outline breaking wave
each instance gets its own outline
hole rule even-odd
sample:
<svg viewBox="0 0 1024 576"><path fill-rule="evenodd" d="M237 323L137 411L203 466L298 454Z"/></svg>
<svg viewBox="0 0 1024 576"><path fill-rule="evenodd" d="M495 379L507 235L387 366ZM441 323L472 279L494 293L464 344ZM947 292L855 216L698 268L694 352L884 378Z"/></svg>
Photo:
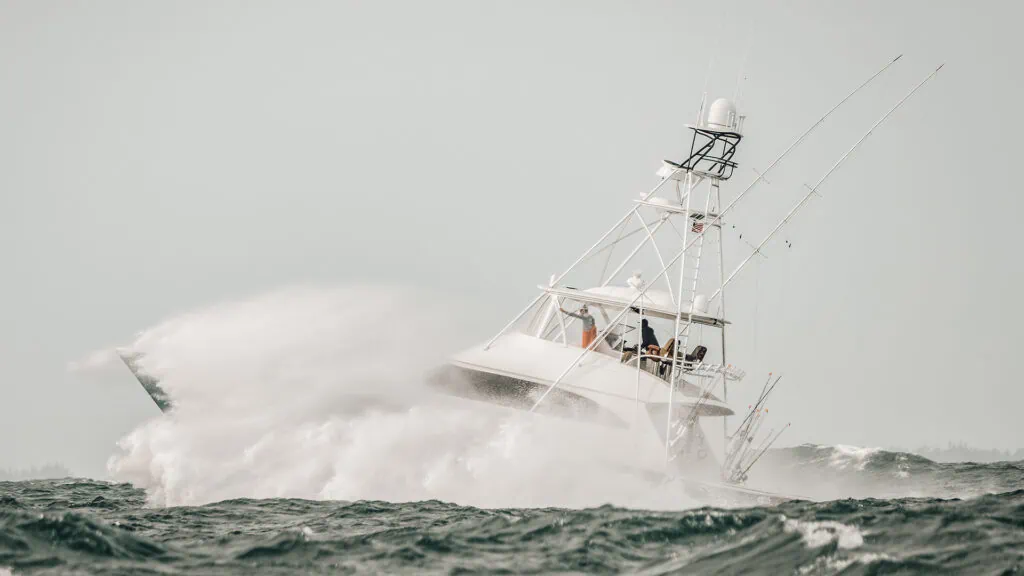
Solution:
<svg viewBox="0 0 1024 576"><path fill-rule="evenodd" d="M865 448L842 445L833 446L806 444L796 447L771 450L751 473L751 481L770 490L799 489L799 494L811 499L928 497L939 498L968 498L1017 490L1024 486L1024 462L970 463L938 463L913 453L888 451L878 448Z"/></svg>
<svg viewBox="0 0 1024 576"><path fill-rule="evenodd" d="M425 375L451 352L443 347L455 329L443 320L444 315L410 292L391 288L293 288L176 317L143 332L125 352L140 355L139 369L159 380L176 408L169 413L150 420L123 438L107 467L112 477L145 489L154 505L200 504L234 498L380 499L394 502L437 499L481 506L583 506L610 503L675 508L689 504L677 490L654 491L646 481L597 466L606 447L599 439L568 433L560 422L534 418L482 404L431 395L423 384Z"/></svg>

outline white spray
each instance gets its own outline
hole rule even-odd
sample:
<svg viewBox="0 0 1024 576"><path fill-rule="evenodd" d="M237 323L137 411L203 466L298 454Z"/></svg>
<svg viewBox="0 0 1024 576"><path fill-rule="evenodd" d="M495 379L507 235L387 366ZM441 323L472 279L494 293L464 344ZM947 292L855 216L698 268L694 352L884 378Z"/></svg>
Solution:
<svg viewBox="0 0 1024 576"><path fill-rule="evenodd" d="M112 477L146 489L153 505L197 504L239 497L292 497L316 499L405 501L435 499L486 507L616 505L678 508L688 504L677 488L659 488L626 473L613 473L599 463L605 447L600 438L568 431L563 422L435 395L423 384L426 374L445 360L450 323L409 292L392 288L293 288L176 317L142 333L129 350L141 354L140 369L158 378L176 408L142 425L120 441L120 450L107 464Z"/></svg>

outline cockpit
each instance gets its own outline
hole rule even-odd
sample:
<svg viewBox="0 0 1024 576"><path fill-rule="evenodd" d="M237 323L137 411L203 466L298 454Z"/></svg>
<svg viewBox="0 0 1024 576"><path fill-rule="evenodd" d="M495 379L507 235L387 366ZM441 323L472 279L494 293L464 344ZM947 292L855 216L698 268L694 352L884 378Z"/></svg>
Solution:
<svg viewBox="0 0 1024 576"><path fill-rule="evenodd" d="M663 347L658 345L654 328L647 325L645 320L645 324L641 329L641 342L639 348L635 343L631 345L623 338L621 342L620 353L620 361L624 364L631 366L639 365L639 369L646 371L668 381L672 376L671 372L673 363L678 363L679 368L685 372L691 372L703 364L708 348L701 344L696 344L691 352L680 351L677 358L675 338L670 338Z"/></svg>
<svg viewBox="0 0 1024 576"><path fill-rule="evenodd" d="M648 288L641 290L631 282L628 286L609 285L586 289L568 287L540 286L550 297L550 306L539 308L526 331L538 337L581 347L596 353L615 358L624 365L636 367L669 382L681 373L701 377L719 377L724 374L730 380L742 378L741 372L729 366L710 363L706 341L695 333L704 328L720 329L727 325L727 321L708 309L706 297L698 294L689 305L679 306L669 292ZM686 348L677 350L678 341L671 336L678 331L685 336L680 338Z"/></svg>

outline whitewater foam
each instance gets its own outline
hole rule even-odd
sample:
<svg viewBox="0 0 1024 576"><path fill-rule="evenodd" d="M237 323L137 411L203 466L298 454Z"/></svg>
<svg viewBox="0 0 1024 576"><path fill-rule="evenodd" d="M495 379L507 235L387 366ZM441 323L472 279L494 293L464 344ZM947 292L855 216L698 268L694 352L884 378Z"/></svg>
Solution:
<svg viewBox="0 0 1024 576"><path fill-rule="evenodd" d="M426 372L441 364L449 351L438 346L449 339L438 312L406 290L376 287L288 289L179 316L143 332L126 351L140 356L139 369L159 379L175 406L173 411L147 422L125 436L107 466L112 477L146 489L152 505L198 504L239 497L406 501L436 499L485 507L590 506L607 503L654 508L679 508L693 504L668 487L658 491L636 477L611 473L599 464L608 444L599 434L581 434L563 422L432 395L422 383ZM110 355L92 355L93 363Z"/></svg>
<svg viewBox="0 0 1024 576"><path fill-rule="evenodd" d="M882 450L879 448L869 448L839 444L832 447L830 458L829 465L839 470L844 470L850 467L858 471L862 471L868 464L873 456Z"/></svg>
<svg viewBox="0 0 1024 576"><path fill-rule="evenodd" d="M836 541L839 549L854 549L862 546L864 542L862 534L858 528L833 521L805 521L787 518L783 514L779 517L784 523L784 529L788 532L799 532L808 548L818 548Z"/></svg>
<svg viewBox="0 0 1024 576"><path fill-rule="evenodd" d="M810 574L839 574L856 561L850 558L831 556L818 557L814 562L805 565L798 568L797 573L801 575Z"/></svg>

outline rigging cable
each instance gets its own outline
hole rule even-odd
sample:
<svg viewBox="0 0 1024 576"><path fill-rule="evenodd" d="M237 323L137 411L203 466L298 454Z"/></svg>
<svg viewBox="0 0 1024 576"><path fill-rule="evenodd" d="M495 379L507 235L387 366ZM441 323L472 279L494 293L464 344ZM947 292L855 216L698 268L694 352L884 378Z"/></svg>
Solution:
<svg viewBox="0 0 1024 576"><path fill-rule="evenodd" d="M636 212L632 212L623 223L615 240L610 244L611 248L608 253L601 271L599 278L599 282L603 282L605 273L607 272L607 268L614 252L614 248L622 238L622 236L628 226L629 223L633 216L637 214Z"/></svg>
<svg viewBox="0 0 1024 576"><path fill-rule="evenodd" d="M760 339L760 331L758 330L761 308L761 261L759 260L754 265L754 366L761 367L760 358L757 354L757 344Z"/></svg>

